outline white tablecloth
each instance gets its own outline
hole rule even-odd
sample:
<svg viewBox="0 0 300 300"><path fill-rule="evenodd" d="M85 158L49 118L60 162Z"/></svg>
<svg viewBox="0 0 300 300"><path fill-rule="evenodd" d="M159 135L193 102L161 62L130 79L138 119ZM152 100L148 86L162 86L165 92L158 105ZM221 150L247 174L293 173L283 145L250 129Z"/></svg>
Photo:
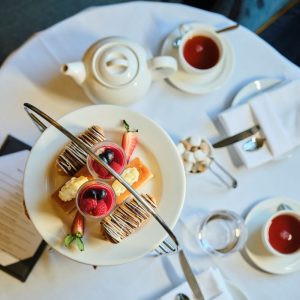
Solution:
<svg viewBox="0 0 300 300"><path fill-rule="evenodd" d="M88 46L99 38L112 35L121 35L133 39L157 55L163 40L176 26L187 21L198 21L221 27L231 22L222 16L182 5L147 2L134 2L126 4L93 8L85 11L33 36L26 44L10 56L0 70L0 144L8 133L30 144L34 143L39 133L23 110L23 102L30 102L54 117L59 117L68 112L91 103L77 85L69 78L59 75L59 64L80 59ZM61 256L57 253L45 251L25 283L20 282L0 271L0 299L127 299L156 299L184 280L176 256L157 258L146 257L125 265L110 267L100 267L94 270L89 266L79 264ZM224 33L234 50L236 62L232 77L220 90L205 96L188 95L172 87L165 82L155 82L146 96L130 108L143 113L155 120L175 139L187 134L192 126L202 131L203 111L213 118L221 111L230 105L233 96L247 83L259 78L270 77L294 79L300 75L299 68L292 64L254 34L241 26L236 30ZM269 196L284 195L300 200L300 186L297 181L300 162L300 151L296 150L290 160L274 162L253 170L235 167L226 150L216 150L217 157L239 179L239 187L235 190L228 190L208 174L198 177L188 177L186 201L182 215L185 220L199 212L225 208L244 214L258 201ZM198 248L193 246L189 234L180 220L175 231L185 243L188 256L195 271L200 271L211 265L217 265L229 280L238 286L248 295L249 299L300 299L299 272L287 275L273 275L262 272L250 264L238 253L225 258L211 259L199 254ZM203 132L209 137L212 132Z"/></svg>

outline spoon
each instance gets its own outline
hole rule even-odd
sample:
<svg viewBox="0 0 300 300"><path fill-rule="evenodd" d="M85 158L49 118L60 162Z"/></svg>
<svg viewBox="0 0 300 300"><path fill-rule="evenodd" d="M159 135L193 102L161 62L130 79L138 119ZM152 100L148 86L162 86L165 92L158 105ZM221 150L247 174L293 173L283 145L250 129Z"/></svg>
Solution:
<svg viewBox="0 0 300 300"><path fill-rule="evenodd" d="M264 144L266 140L265 138L257 137L252 137L252 138L245 142L242 147L244 151L249 152L255 151L262 147Z"/></svg>
<svg viewBox="0 0 300 300"><path fill-rule="evenodd" d="M180 45L182 40L183 35L189 30L186 27L186 25L183 25L183 27L180 27L180 36L179 36L173 41L172 46L175 48L179 48ZM231 30L236 29L239 25L240 24L236 24L229 26L215 31L216 33L220 33Z"/></svg>
<svg viewBox="0 0 300 300"><path fill-rule="evenodd" d="M294 210L288 205L283 203L281 204L277 207L277 211L288 210Z"/></svg>
<svg viewBox="0 0 300 300"><path fill-rule="evenodd" d="M182 293L178 293L180 294L177 294L175 299L178 300L190 300L190 298L186 295Z"/></svg>

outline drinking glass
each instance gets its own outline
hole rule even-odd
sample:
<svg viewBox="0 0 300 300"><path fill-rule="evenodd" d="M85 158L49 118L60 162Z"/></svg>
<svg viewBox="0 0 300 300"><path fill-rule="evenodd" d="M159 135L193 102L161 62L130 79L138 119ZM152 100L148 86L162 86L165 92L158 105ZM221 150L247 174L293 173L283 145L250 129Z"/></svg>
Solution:
<svg viewBox="0 0 300 300"><path fill-rule="evenodd" d="M204 251L212 255L225 256L238 251L243 248L247 240L248 232L244 222L243 218L234 212L227 210L218 210L220 211L215 211L206 216L202 221L198 232L198 236L199 242Z"/></svg>

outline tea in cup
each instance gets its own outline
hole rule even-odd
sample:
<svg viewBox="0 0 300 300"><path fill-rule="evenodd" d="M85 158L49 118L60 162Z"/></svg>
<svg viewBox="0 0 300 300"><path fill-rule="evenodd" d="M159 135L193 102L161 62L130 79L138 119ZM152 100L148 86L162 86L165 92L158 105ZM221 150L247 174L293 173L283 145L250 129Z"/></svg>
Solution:
<svg viewBox="0 0 300 300"><path fill-rule="evenodd" d="M278 256L282 256L294 254L299 253L300 245L300 213L293 211L288 211L280 211L270 217L265 224L262 229L262 240L265 247L270 253Z"/></svg>
<svg viewBox="0 0 300 300"><path fill-rule="evenodd" d="M222 39L211 27L207 26L198 26L195 28L189 28L188 25L182 25L185 27L180 29L182 33L182 37L178 48L179 54L178 52L179 63L184 70L188 73L194 75L201 75L214 73L214 74L218 72L222 66L224 59L224 44Z"/></svg>

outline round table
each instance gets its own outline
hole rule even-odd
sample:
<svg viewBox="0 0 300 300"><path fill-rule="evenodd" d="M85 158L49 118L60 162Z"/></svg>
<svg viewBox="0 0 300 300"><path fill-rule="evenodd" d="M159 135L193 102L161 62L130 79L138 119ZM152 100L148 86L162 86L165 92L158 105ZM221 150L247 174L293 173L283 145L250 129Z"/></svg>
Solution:
<svg viewBox="0 0 300 300"><path fill-rule="evenodd" d="M59 68L62 63L79 60L90 45L100 38L113 35L125 36L139 43L154 55L158 55L163 41L169 33L181 23L192 21L202 22L220 28L230 25L231 21L220 15L177 4L145 2L132 2L132 3L90 8L35 35L24 45L10 56L0 69L0 93L1 97L0 124L0 144L9 133L29 144L33 144L39 134L36 128L23 110L23 102L29 102L56 118L79 107L92 104L75 82L59 73ZM281 195L292 197L299 201L300 188L295 179L299 176L297 167L300 163L300 152L295 150L291 159L272 163L250 170L234 165L226 149L216 150L216 156L239 181L239 187L234 190L228 189L214 179L210 173L187 177L187 196L181 219L174 230L185 245L187 254L195 272L199 272L211 265L216 265L228 279L241 289L251 299L299 299L299 273L277 276L262 272L250 263L239 253L223 258L213 258L206 256L194 244L188 222L199 213L219 209L230 209L244 215L259 201L270 196ZM19 282L5 273L0 273L1 286L6 287L0 290L0 299L19 299L26 297L33 299L129 299L157 299L184 280L176 255L167 257L145 257L131 263L112 267L100 267L94 270L89 266L78 264L54 252L45 251L25 283ZM210 139L219 134L207 117L215 119L218 113L230 106L233 96L246 84L258 78L270 77L295 79L300 75L299 68L292 64L252 32L241 26L237 29L223 33L233 49L235 62L232 76L219 90L206 95L191 95L178 90L164 81L154 82L146 96L129 108L143 113L157 122L171 135L175 142L196 131Z"/></svg>

